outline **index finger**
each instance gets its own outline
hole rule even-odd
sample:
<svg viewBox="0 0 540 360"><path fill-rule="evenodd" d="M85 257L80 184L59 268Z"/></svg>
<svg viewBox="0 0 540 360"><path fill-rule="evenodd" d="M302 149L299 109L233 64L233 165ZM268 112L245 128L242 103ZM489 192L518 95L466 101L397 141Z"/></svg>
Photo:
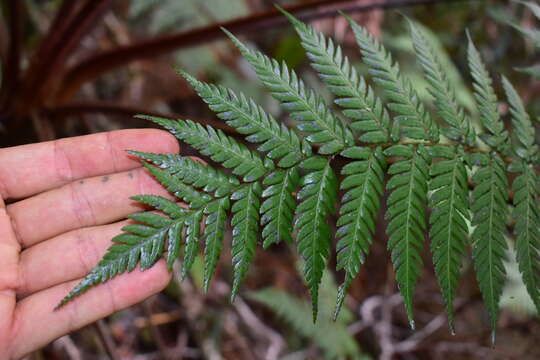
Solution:
<svg viewBox="0 0 540 360"><path fill-rule="evenodd" d="M3 199L18 199L30 196L57 187L75 180L92 176L104 175L127 170L140 166L139 161L127 155L125 151L130 149L151 152L179 152L178 144L174 137L167 132L155 129L130 129L88 135L8 148L0 149L0 192Z"/></svg>

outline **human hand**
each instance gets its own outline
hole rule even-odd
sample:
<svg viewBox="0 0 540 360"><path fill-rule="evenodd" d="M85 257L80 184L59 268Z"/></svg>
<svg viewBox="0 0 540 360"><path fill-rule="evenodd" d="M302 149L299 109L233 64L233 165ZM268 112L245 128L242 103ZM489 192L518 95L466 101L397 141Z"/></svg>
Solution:
<svg viewBox="0 0 540 360"><path fill-rule="evenodd" d="M29 145L0 149L0 351L2 359L18 359L61 336L136 303L163 289L171 278L162 259L150 269L142 272L136 270L88 291L86 295L73 300L57 311L52 310L66 294L96 265L110 244L111 240L127 222L125 216L141 210L141 206L127 198L131 196L141 194L167 195L164 189L140 167L140 163L126 153L126 149L153 152L178 152L178 144L170 134L157 130L122 130Z"/></svg>

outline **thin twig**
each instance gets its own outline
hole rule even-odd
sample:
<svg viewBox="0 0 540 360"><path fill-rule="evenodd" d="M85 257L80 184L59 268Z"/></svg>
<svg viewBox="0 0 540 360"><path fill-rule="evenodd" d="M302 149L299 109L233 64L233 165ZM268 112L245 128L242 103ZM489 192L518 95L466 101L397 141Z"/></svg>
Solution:
<svg viewBox="0 0 540 360"><path fill-rule="evenodd" d="M113 339L108 326L104 320L99 320L93 324L95 328L101 342L104 347L107 354L111 360L121 360L116 350L116 346Z"/></svg>

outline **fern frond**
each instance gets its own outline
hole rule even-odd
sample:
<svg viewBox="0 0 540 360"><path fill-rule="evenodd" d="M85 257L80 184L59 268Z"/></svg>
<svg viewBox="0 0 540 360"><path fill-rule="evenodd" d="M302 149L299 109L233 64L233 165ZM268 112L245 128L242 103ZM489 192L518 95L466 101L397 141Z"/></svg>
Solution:
<svg viewBox="0 0 540 360"><path fill-rule="evenodd" d="M292 15L284 10L280 9L289 19L294 26L302 41L302 45L311 61L312 66L318 73L329 89L337 98L334 102L345 109L343 114L353 120L351 127L355 130L363 132L359 139L364 142L375 143L388 142L390 121L388 113L381 101L367 84L364 78L358 75L357 71L343 55L341 47L310 26L299 21Z"/></svg>
<svg viewBox="0 0 540 360"><path fill-rule="evenodd" d="M203 206L212 198L207 194L201 193L187 185L179 181L173 176L167 172L147 163L143 163L143 166L147 168L152 176L156 178L159 182L164 187L175 196L189 204L191 208L197 209Z"/></svg>
<svg viewBox="0 0 540 360"><path fill-rule="evenodd" d="M484 142L501 153L505 154L508 148L508 133L504 129L504 124L498 111L498 100L492 85L492 80L479 54L472 41L469 36L468 50L467 54L471 75L474 81L473 85L474 89L474 95L480 115L482 124L491 134L481 134L480 136Z"/></svg>
<svg viewBox="0 0 540 360"><path fill-rule="evenodd" d="M431 178L429 189L432 193L429 199L429 206L432 210L429 221L430 227L429 233L431 241L431 247L436 274L446 306L450 329L453 333L453 303L459 279L460 271L468 236L469 207L468 194L468 176L463 158L457 153L453 153L444 160L434 163L430 171Z"/></svg>
<svg viewBox="0 0 540 360"><path fill-rule="evenodd" d="M412 301L417 279L422 269L422 260L419 252L423 249L424 234L426 230L425 215L425 208L427 201L430 157L423 145L417 147L410 145L395 145L385 150L384 154L388 157L396 157L400 158L389 167L388 173L392 175L386 187L391 193L387 200L388 208L385 217L390 220L386 230L389 236L388 247L391 251L391 257L396 274L396 279L399 285L399 289L403 297L411 328L414 328Z"/></svg>
<svg viewBox="0 0 540 360"><path fill-rule="evenodd" d="M343 196L340 211L340 216L337 222L338 229L335 236L340 239L337 244L337 270L345 269L346 273L344 282L339 288L334 318L336 318L341 308L348 289L368 254L375 230L375 223L384 189L383 181L386 168L386 160L379 146L374 150L367 148L359 148L355 147L344 150L341 155L356 160L344 166L342 170L342 175L347 175L340 185L341 190L348 190Z"/></svg>
<svg viewBox="0 0 540 360"><path fill-rule="evenodd" d="M507 214L507 195L508 183L506 177L504 163L498 155L494 154L480 156L481 165L472 178L475 187L472 193L473 202L471 208L473 215L472 225L476 226L472 235L473 257L475 269L481 292L489 314L491 326L494 332L497 323L499 310L499 302L503 287L506 273L503 262L507 245L504 237Z"/></svg>
<svg viewBox="0 0 540 360"><path fill-rule="evenodd" d="M475 140L475 132L470 121L467 117L462 107L458 105L455 92L444 70L443 66L437 57L432 46L428 41L426 36L422 31L412 20L408 19L414 48L419 62L424 72L424 76L430 86L428 90L435 100L435 105L439 116L451 127L441 129L444 135L451 139L473 145Z"/></svg>
<svg viewBox="0 0 540 360"><path fill-rule="evenodd" d="M185 223L186 228L185 235L184 257L182 265L181 275L182 281L187 276L192 267L198 252L200 239L201 235L201 224L203 216L203 209L196 211L186 218Z"/></svg>
<svg viewBox="0 0 540 360"><path fill-rule="evenodd" d="M139 225L141 226L129 225L124 227L123 231L131 231L136 233L123 233L117 236L112 239L113 245L109 247L106 254L93 270L78 284L71 290L67 296L63 298L56 308L60 308L72 299L82 294L95 285L102 283L120 274L133 271L139 261L141 270L149 269L157 261L163 250L168 233L169 227L175 224L173 221L155 214L150 214L161 218L159 226L166 222L168 225L162 228L156 227ZM136 217L134 218L143 218L142 216ZM153 217L145 217L149 219Z"/></svg>
<svg viewBox="0 0 540 360"><path fill-rule="evenodd" d="M231 195L231 200L235 201L232 207L233 216L231 222L233 228L232 251L232 259L234 271L234 275L233 286L231 292L231 301L233 301L238 291L242 281L254 256L259 232L259 214L261 190L261 186L259 182L258 181L241 188Z"/></svg>
<svg viewBox="0 0 540 360"><path fill-rule="evenodd" d="M401 75L399 65L393 61L391 54L386 50L382 44L378 41L364 28L357 23L350 17L346 16L353 30L357 42L361 49L364 61L370 68L369 72L374 77L374 81L382 88L384 92L391 102L387 105L390 109L398 114L395 118L395 122L394 126L401 128L404 135L410 138L420 140L429 140L435 142L439 142L439 132L437 124L433 122L428 112L420 100L410 81ZM397 130L393 129L392 132L394 135Z"/></svg>
<svg viewBox="0 0 540 360"><path fill-rule="evenodd" d="M205 128L201 125L190 120L174 120L150 116L138 116L141 118L150 120L162 126L168 130L179 139L191 145L203 155L210 157L214 161L220 163L224 168L233 168L233 174L243 177L243 181L248 182L254 181L261 177L269 170L273 169L273 162L269 160L263 163L259 155L249 149L243 144L228 136L221 131L208 126Z"/></svg>
<svg viewBox="0 0 540 360"><path fill-rule="evenodd" d="M313 321L317 319L318 301L318 289L329 253L331 234L331 230L329 226L327 216L335 211L335 203L337 199L337 179L328 159L318 157L313 157L302 162L301 167L309 172L301 178L301 189L297 195L297 199L301 201L296 209L296 220L294 226L297 231L297 241L299 251L305 261L304 268L304 273L311 295L313 311Z"/></svg>
<svg viewBox="0 0 540 360"><path fill-rule="evenodd" d="M535 140L535 130L531 122L530 118L525 109L523 102L512 85L507 78L503 76L502 79L503 86L510 106L510 112L512 116L512 123L514 131L513 135L515 139L512 149L517 156L526 162L534 162L535 158L538 154L538 145L534 144Z"/></svg>
<svg viewBox="0 0 540 360"><path fill-rule="evenodd" d="M179 179L184 183L200 189L207 193L212 193L217 197L222 197L228 195L240 184L236 177L227 175L222 172L217 170L210 166L205 165L188 157L183 156L176 154L159 154L135 151L129 151L127 152L141 159L151 163L162 169L174 177Z"/></svg>
<svg viewBox="0 0 540 360"><path fill-rule="evenodd" d="M229 32L224 30L254 69L262 83L270 90L272 94L281 104L284 109L290 112L292 118L297 120L297 128L302 132L312 133L305 139L313 144L321 144L319 154L335 154L347 146L353 144L352 134L342 122L330 111L322 98L307 87L294 71L290 70L285 63L280 64L276 61L259 52L250 49L241 42Z"/></svg>
<svg viewBox="0 0 540 360"><path fill-rule="evenodd" d="M268 157L275 160L279 160L278 166L287 168L295 165L303 159L300 141L297 135L283 124L279 125L276 120L252 100L247 98L242 93L238 96L231 90L222 86L209 84L199 81L187 73L180 72L183 77L193 86L199 95L220 118L226 121L228 125L236 129L239 133L247 135L246 140L253 143L263 143L258 147L258 151L267 152Z"/></svg>
<svg viewBox="0 0 540 360"><path fill-rule="evenodd" d="M208 216L206 216L204 233L205 245L204 288L205 293L208 290L212 276L214 272L222 250L225 227L225 223L227 218L227 212L230 206L230 202L228 198L223 198L210 202L204 209L204 213Z"/></svg>
<svg viewBox="0 0 540 360"><path fill-rule="evenodd" d="M293 193L299 184L300 176L296 166L285 170L278 169L267 176L263 181L265 188L262 195L265 199L260 208L262 230L263 246L266 250L272 244L278 243L282 240L292 243L293 218L296 207L296 202Z"/></svg>
<svg viewBox="0 0 540 360"><path fill-rule="evenodd" d="M540 211L538 207L538 201L540 184L538 177L533 168L525 164L522 164L521 174L514 179L512 186L514 193L513 203L515 207L513 215L516 220L515 229L514 229L517 236L516 243L516 255L523 281L536 307L538 315L540 312Z"/></svg>

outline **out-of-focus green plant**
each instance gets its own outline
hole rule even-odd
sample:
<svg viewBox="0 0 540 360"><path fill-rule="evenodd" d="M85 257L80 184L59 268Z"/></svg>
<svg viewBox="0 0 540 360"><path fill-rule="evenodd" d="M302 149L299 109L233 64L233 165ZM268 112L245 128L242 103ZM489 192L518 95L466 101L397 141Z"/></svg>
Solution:
<svg viewBox="0 0 540 360"><path fill-rule="evenodd" d="M332 275L326 270L321 280L320 293L320 304L321 320L314 324L311 320L312 313L308 301L294 296L283 290L276 288L268 288L247 294L250 298L263 304L289 325L298 335L311 341L317 346L324 351L326 359L368 359L361 352L355 340L349 333L347 327L354 319L353 314L347 309L343 309L342 314L335 322L331 318L337 288Z"/></svg>
<svg viewBox="0 0 540 360"><path fill-rule="evenodd" d="M491 13L495 18L512 26L532 42L536 50L540 50L540 30L536 28L527 28L520 25L516 21L509 17L496 12ZM540 80L540 63L525 67L521 67L515 69L517 70L526 73ZM521 4L522 4L526 7L531 11L538 21L540 21L540 7L537 2L527 1L516 1Z"/></svg>

